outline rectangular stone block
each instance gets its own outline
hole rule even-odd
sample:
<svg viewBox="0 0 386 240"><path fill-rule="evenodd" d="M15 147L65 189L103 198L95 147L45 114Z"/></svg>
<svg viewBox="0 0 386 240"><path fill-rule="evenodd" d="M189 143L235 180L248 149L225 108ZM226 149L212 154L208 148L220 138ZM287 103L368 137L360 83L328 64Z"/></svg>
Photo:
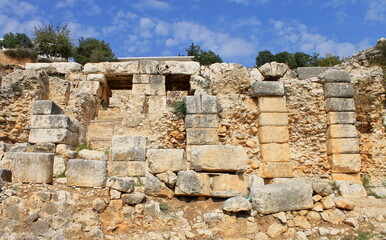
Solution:
<svg viewBox="0 0 386 240"><path fill-rule="evenodd" d="M212 175L211 178L211 184L210 195L213 197L220 197L225 198L237 196L241 196L246 197L249 195L248 184L249 183L247 175L242 175L221 174L217 175Z"/></svg>
<svg viewBox="0 0 386 240"><path fill-rule="evenodd" d="M107 161L107 175L108 177L115 176L120 176L124 177L131 176L129 177L145 176L147 171L147 166L146 162L140 161Z"/></svg>
<svg viewBox="0 0 386 240"><path fill-rule="evenodd" d="M284 183L272 184L265 185L258 188L254 188L251 192L252 200L252 204L255 206L258 213L267 214L275 213L279 212L288 211L310 209L313 207L312 193L313 193L312 185L308 183L299 181L298 181Z"/></svg>
<svg viewBox="0 0 386 240"><path fill-rule="evenodd" d="M258 100L258 106L259 112L279 112L286 113L287 111L286 106L286 102L285 97L259 97Z"/></svg>
<svg viewBox="0 0 386 240"><path fill-rule="evenodd" d="M110 151L111 155L111 160L114 161L145 161L146 159L146 149L142 148L135 147L129 148L120 148L112 147Z"/></svg>
<svg viewBox="0 0 386 240"><path fill-rule="evenodd" d="M79 130L79 123L77 120L73 121L67 116L65 115L34 115L32 116L31 117L31 123L30 125L32 129L59 129L57 128L67 129L71 131L72 132L78 132Z"/></svg>
<svg viewBox="0 0 386 240"><path fill-rule="evenodd" d="M263 127L259 127L258 133L259 141L261 144L266 143L285 143L289 141L289 134L288 127L286 126L261 126Z"/></svg>
<svg viewBox="0 0 386 240"><path fill-rule="evenodd" d="M139 60L139 73L142 74L159 74L159 61L155 60Z"/></svg>
<svg viewBox="0 0 386 240"><path fill-rule="evenodd" d="M117 148L131 148L135 147L138 148L142 148L146 149L146 143L147 139L146 136L136 135L114 135L112 139L112 147Z"/></svg>
<svg viewBox="0 0 386 240"><path fill-rule="evenodd" d="M106 67L106 72L118 74L138 74L138 68L139 64L138 61L128 61L124 62L108 62L104 63Z"/></svg>
<svg viewBox="0 0 386 240"><path fill-rule="evenodd" d="M328 70L324 72L318 76L320 80L322 83L329 82L351 82L351 79L349 73L343 70L329 69Z"/></svg>
<svg viewBox="0 0 386 240"><path fill-rule="evenodd" d="M13 153L13 169L12 174L13 182L24 183L53 183L53 177L54 153L38 153L22 152L17 153Z"/></svg>
<svg viewBox="0 0 386 240"><path fill-rule="evenodd" d="M294 165L292 162L271 162L267 163L263 163L261 164L259 169L260 175L262 178L290 178L294 177L294 171L293 173Z"/></svg>
<svg viewBox="0 0 386 240"><path fill-rule="evenodd" d="M282 82L266 81L257 81L252 84L252 96L255 97L277 96L284 96L285 91L284 90L284 85Z"/></svg>
<svg viewBox="0 0 386 240"><path fill-rule="evenodd" d="M350 124L341 124L337 125L333 124L335 125L329 125L327 131L327 139L338 138L356 138L357 136L357 131L355 126Z"/></svg>
<svg viewBox="0 0 386 240"><path fill-rule="evenodd" d="M104 74L91 74L87 75L87 81L96 81L100 82L103 86L107 86L107 82L106 77Z"/></svg>
<svg viewBox="0 0 386 240"><path fill-rule="evenodd" d="M262 162L289 162L290 160L290 148L288 143L279 144L275 143L269 143L267 144L260 144L261 163Z"/></svg>
<svg viewBox="0 0 386 240"><path fill-rule="evenodd" d="M142 74L140 75L133 75L133 84L148 84L150 83L149 78L150 80L150 75L146 75Z"/></svg>
<svg viewBox="0 0 386 240"><path fill-rule="evenodd" d="M149 79L149 83L152 84L161 85L165 85L165 76L161 75L150 75Z"/></svg>
<svg viewBox="0 0 386 240"><path fill-rule="evenodd" d="M201 95L202 113L209 114L216 114L218 113L217 106L217 100L216 96L205 95Z"/></svg>
<svg viewBox="0 0 386 240"><path fill-rule="evenodd" d="M166 96L149 96L146 98L147 100L148 111L149 115L161 116L165 113L167 112L167 100Z"/></svg>
<svg viewBox="0 0 386 240"><path fill-rule="evenodd" d="M178 172L179 171L186 170L186 164L185 151L182 149L148 149L147 152L147 160L149 165L149 169L152 174L156 174L168 171Z"/></svg>
<svg viewBox="0 0 386 240"><path fill-rule="evenodd" d="M144 94L149 95L149 84L133 84L132 89L132 94L135 95L140 95Z"/></svg>
<svg viewBox="0 0 386 240"><path fill-rule="evenodd" d="M355 173L360 172L361 168L361 156L358 154L336 154L328 157L329 163L331 164L332 168L332 172L337 173Z"/></svg>
<svg viewBox="0 0 386 240"><path fill-rule="evenodd" d="M80 81L78 85L78 92L85 93L96 96L101 97L103 94L103 88L100 82L98 81Z"/></svg>
<svg viewBox="0 0 386 240"><path fill-rule="evenodd" d="M218 128L218 125L219 119L217 114L190 114L185 116L185 124L186 128Z"/></svg>
<svg viewBox="0 0 386 240"><path fill-rule="evenodd" d="M359 143L357 139L355 138L343 138L339 139L331 139L327 140L327 155L344 154L358 154L359 152Z"/></svg>
<svg viewBox="0 0 386 240"><path fill-rule="evenodd" d="M178 172L177 183L176 181L175 191L175 195L180 196L210 196L210 178L208 174L204 173L199 173L189 170L191 171L182 171Z"/></svg>
<svg viewBox="0 0 386 240"><path fill-rule="evenodd" d="M331 67L300 67L295 70L298 74L299 79L304 80L309 78L313 78L316 77L330 68Z"/></svg>
<svg viewBox="0 0 386 240"><path fill-rule="evenodd" d="M248 158L246 152L244 148L240 146L220 145L215 145L211 146L202 146L191 149L191 167L197 171L220 172L242 172L246 170L248 166Z"/></svg>
<svg viewBox="0 0 386 240"><path fill-rule="evenodd" d="M218 139L217 128L190 128L186 129L186 140L188 145L213 145L218 144Z"/></svg>
<svg viewBox="0 0 386 240"><path fill-rule="evenodd" d="M350 98L354 97L355 91L353 85L350 83L328 83L324 84L324 92L326 97L329 98Z"/></svg>
<svg viewBox="0 0 386 240"><path fill-rule="evenodd" d="M160 61L159 64L159 73L162 74L177 74L192 75L197 74L200 70L200 63L193 61Z"/></svg>
<svg viewBox="0 0 386 240"><path fill-rule="evenodd" d="M332 179L338 182L338 185L340 185L340 181L342 181L352 183L356 183L362 186L363 188L363 185L360 177L360 173L350 173L352 174L346 173L332 173Z"/></svg>
<svg viewBox="0 0 386 240"><path fill-rule="evenodd" d="M46 115L59 114L63 114L63 110L54 102L50 100L37 100L33 102L32 109L32 114L35 115Z"/></svg>
<svg viewBox="0 0 386 240"><path fill-rule="evenodd" d="M186 99L186 106L187 114L198 114L202 113L201 96L187 96Z"/></svg>
<svg viewBox="0 0 386 240"><path fill-rule="evenodd" d="M105 187L107 178L107 161L97 160L73 159L68 160L66 175L67 177L67 185L71 186L88 187Z"/></svg>
<svg viewBox="0 0 386 240"><path fill-rule="evenodd" d="M327 123L328 125L337 124L355 124L356 122L356 113L354 112L328 112L327 115Z"/></svg>
<svg viewBox="0 0 386 240"><path fill-rule="evenodd" d="M146 175L147 171L147 166L146 162L136 161L130 161L126 164L128 164L128 169L127 176L134 177L143 177Z"/></svg>
<svg viewBox="0 0 386 240"><path fill-rule="evenodd" d="M326 111L329 112L355 112L355 104L354 99L350 98L328 98L326 101Z"/></svg>
<svg viewBox="0 0 386 240"><path fill-rule="evenodd" d="M29 140L27 140L31 143L41 143L48 142L61 144L76 145L78 141L78 135L75 133L73 133L67 129L31 129L29 135Z"/></svg>
<svg viewBox="0 0 386 240"><path fill-rule="evenodd" d="M268 113L262 112L259 114L258 121L259 126L271 126L269 125L276 126L287 126L288 124L288 114L286 113Z"/></svg>
<svg viewBox="0 0 386 240"><path fill-rule="evenodd" d="M132 91L133 94L136 95L141 94L145 94L151 96L157 95L160 96L164 96L166 95L165 84L133 84Z"/></svg>

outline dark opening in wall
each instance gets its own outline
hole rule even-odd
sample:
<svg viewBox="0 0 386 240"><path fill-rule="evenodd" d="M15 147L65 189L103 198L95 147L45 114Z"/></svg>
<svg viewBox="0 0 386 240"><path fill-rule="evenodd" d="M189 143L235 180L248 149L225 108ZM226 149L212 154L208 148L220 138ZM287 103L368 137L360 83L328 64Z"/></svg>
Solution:
<svg viewBox="0 0 386 240"><path fill-rule="evenodd" d="M176 74L172 75L167 75L165 81L166 87L166 91L186 91L190 92L190 75Z"/></svg>
<svg viewBox="0 0 386 240"><path fill-rule="evenodd" d="M106 78L108 85L109 86L111 90L132 90L133 80L133 75L126 75L120 74L122 75L107 75Z"/></svg>

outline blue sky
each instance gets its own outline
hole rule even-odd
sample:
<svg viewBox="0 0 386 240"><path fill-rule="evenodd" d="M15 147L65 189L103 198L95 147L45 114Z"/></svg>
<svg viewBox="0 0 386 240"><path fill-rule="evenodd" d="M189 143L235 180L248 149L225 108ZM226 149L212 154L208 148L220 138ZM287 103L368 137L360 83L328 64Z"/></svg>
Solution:
<svg viewBox="0 0 386 240"><path fill-rule="evenodd" d="M75 43L79 37L92 37L109 42L117 57L140 56L164 56L186 54L185 49L193 42L200 45L204 50L211 50L220 55L225 62L235 62L251 67L255 65L255 58L258 52L267 49L274 53L285 51L293 52L300 51L310 54L316 52L323 56L328 53L346 57L374 45L379 38L386 37L386 0L193 0L189 1L177 0L63 0L59 1L45 0L0 0L0 36L8 32L23 32L31 36L35 25L51 23L55 25L59 23L68 24Z"/></svg>

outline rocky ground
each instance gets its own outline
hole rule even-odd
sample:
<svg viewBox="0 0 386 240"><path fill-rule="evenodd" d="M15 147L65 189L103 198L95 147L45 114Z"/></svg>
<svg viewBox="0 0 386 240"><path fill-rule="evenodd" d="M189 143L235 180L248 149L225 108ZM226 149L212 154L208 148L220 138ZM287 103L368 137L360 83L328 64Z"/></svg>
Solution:
<svg viewBox="0 0 386 240"><path fill-rule="evenodd" d="M140 183L136 183L135 192L141 203L135 204L138 200L135 196L125 197L124 193L108 189L84 188L69 187L64 184L66 178L58 178L53 185L4 183L3 190L0 194L0 239L241 239L294 239L298 240L309 239L386 239L386 199L378 199L372 196L364 198L350 199L345 206L334 201L333 196L337 195L336 191L327 196L314 195L315 206L312 210L291 211L265 215L259 214L254 210L234 213L223 210L224 199L180 197L169 199L145 196L140 193L144 190ZM356 206L353 211L346 210L353 207L352 203Z"/></svg>

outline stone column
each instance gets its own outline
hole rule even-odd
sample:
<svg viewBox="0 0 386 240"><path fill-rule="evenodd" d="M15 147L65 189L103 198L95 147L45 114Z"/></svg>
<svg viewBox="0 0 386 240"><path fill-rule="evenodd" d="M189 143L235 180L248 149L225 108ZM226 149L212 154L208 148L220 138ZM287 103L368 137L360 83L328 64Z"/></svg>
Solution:
<svg viewBox="0 0 386 240"><path fill-rule="evenodd" d="M327 150L328 158L332 168L332 176L334 180L345 180L349 181L360 182L359 174L361 167L361 158L359 154L359 142L357 138L357 132L355 126L356 119L354 97L355 91L348 72L330 69L320 76L320 80L324 83L324 92L326 100L327 124L328 122L327 137Z"/></svg>
<svg viewBox="0 0 386 240"><path fill-rule="evenodd" d="M288 126L288 115L286 107L286 100L284 96L284 84L276 81L257 81L252 86L253 96L258 98L258 107L259 111L258 124L258 135L260 146L261 159L260 172L260 176L264 178L288 178L293 177L293 163L290 162L289 135Z"/></svg>

